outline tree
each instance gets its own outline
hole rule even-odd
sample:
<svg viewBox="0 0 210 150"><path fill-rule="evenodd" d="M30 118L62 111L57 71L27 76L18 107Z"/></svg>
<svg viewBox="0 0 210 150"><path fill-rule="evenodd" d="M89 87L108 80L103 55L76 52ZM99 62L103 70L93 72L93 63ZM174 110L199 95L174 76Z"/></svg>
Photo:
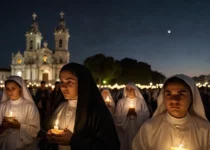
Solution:
<svg viewBox="0 0 210 150"><path fill-rule="evenodd" d="M149 84L147 83L151 82L151 66L146 63L142 62L137 62L139 61L129 58L125 58L120 61L122 72L117 81L120 84L125 84L129 82L131 82L143 84Z"/></svg>
<svg viewBox="0 0 210 150"><path fill-rule="evenodd" d="M132 82L142 84L148 84L151 82L155 83L153 84L161 83L165 80L165 76L161 73L156 71L152 71L150 65L144 62L138 62L137 60L129 58L125 58L119 61L114 59L113 57L106 57L105 55L101 54L96 54L96 55L88 57L89 58L85 59L84 64L91 72L96 82L100 85L102 84L103 80L107 81L109 85L110 84L116 83L121 84L127 84L128 82Z"/></svg>
<svg viewBox="0 0 210 150"><path fill-rule="evenodd" d="M204 75L200 75L199 77L192 77L192 79L196 82L198 82L203 83L208 81L208 76Z"/></svg>
<svg viewBox="0 0 210 150"><path fill-rule="evenodd" d="M166 78L162 73L156 71L152 71L152 82L155 84L163 83Z"/></svg>
<svg viewBox="0 0 210 150"><path fill-rule="evenodd" d="M91 72L96 82L97 81L100 87L101 85L103 80L107 81L108 82L114 79L121 74L121 68L119 63L115 61L116 60L112 57L106 57L105 55L101 54L96 54L96 55L88 57L89 58L85 59L84 64Z"/></svg>

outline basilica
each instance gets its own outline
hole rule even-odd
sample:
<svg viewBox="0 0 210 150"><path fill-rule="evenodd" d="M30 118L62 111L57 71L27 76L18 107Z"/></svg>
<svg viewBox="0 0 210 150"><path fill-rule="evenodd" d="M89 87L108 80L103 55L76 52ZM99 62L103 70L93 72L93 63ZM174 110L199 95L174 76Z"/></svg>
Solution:
<svg viewBox="0 0 210 150"><path fill-rule="evenodd" d="M63 65L67 64L69 62L70 58L70 54L68 48L68 46L70 35L64 19L64 14L62 11L60 14L61 17L59 23L54 32L55 47L54 50L49 49L48 47L48 43L45 41L42 42L43 37L39 29L38 23L36 19L37 15L34 13L32 16L33 21L29 29L26 33L25 35L26 39L26 48L24 52L22 54L20 51L15 54L12 54L11 75L17 75L22 77L27 83L32 82L36 82L45 81L49 83L53 83L57 80L59 79L59 72Z"/></svg>

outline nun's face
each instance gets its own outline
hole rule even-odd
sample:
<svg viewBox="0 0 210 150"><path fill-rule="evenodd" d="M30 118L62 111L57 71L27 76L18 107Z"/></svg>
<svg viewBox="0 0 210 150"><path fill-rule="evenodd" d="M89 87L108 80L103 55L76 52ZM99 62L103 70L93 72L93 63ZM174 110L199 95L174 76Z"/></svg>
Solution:
<svg viewBox="0 0 210 150"><path fill-rule="evenodd" d="M192 100L192 99L189 88L188 88L184 85L182 83L178 83L179 82L175 83L170 83L165 87L164 92L164 102L168 112L170 112L168 113L174 117L179 118L185 117L187 113Z"/></svg>
<svg viewBox="0 0 210 150"><path fill-rule="evenodd" d="M103 98L106 99L109 94L108 90L103 90L101 93Z"/></svg>
<svg viewBox="0 0 210 150"><path fill-rule="evenodd" d="M60 74L60 87L63 94L66 100L73 100L77 99L78 95L78 80L76 76L70 72L68 71L62 71Z"/></svg>
<svg viewBox="0 0 210 150"><path fill-rule="evenodd" d="M7 82L5 86L6 93L8 97L12 100L16 100L20 98L21 94L21 89L19 85L16 84L18 83L12 82Z"/></svg>
<svg viewBox="0 0 210 150"><path fill-rule="evenodd" d="M135 94L135 89L134 88L130 86L126 86L126 90L125 88L127 95L127 97L130 98L135 98L136 97Z"/></svg>

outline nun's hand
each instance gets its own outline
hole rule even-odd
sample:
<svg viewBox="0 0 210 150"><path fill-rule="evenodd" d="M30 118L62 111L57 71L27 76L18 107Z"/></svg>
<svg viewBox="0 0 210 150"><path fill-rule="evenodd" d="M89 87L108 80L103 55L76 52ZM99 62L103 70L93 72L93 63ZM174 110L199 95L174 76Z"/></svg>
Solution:
<svg viewBox="0 0 210 150"><path fill-rule="evenodd" d="M14 119L13 122L9 122L9 127L12 128L16 129L20 129L21 124L19 122L17 119Z"/></svg>
<svg viewBox="0 0 210 150"><path fill-rule="evenodd" d="M135 109L129 109L127 115L127 117L133 116L137 117L137 113L136 113Z"/></svg>
<svg viewBox="0 0 210 150"><path fill-rule="evenodd" d="M53 138L53 134L52 134L50 129L47 133L46 137L49 143L56 143L56 142Z"/></svg>
<svg viewBox="0 0 210 150"><path fill-rule="evenodd" d="M58 134L54 135L54 133L52 137L54 141L56 141L57 144L60 145L66 146L70 144L70 141L72 137L73 133L67 129L66 128L62 134Z"/></svg>
<svg viewBox="0 0 210 150"><path fill-rule="evenodd" d="M6 118L5 116L2 122L2 125L1 126L5 128L8 128L10 123Z"/></svg>
<svg viewBox="0 0 210 150"><path fill-rule="evenodd" d="M107 107L110 108L111 108L111 104L110 103L106 103Z"/></svg>

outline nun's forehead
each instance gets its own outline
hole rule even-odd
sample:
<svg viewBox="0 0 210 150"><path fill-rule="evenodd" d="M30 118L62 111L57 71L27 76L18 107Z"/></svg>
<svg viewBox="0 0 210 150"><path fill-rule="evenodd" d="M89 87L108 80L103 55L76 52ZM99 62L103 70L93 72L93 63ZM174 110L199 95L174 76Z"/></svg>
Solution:
<svg viewBox="0 0 210 150"><path fill-rule="evenodd" d="M14 83L21 87L20 83L18 83L18 81L11 79L5 81L5 85L7 85L9 83Z"/></svg>
<svg viewBox="0 0 210 150"><path fill-rule="evenodd" d="M191 88L184 80L180 79L178 80L169 80L167 83L167 80L163 87L163 91L168 90L176 90L174 91L178 90L183 89L181 90L187 89L192 95L192 89Z"/></svg>
<svg viewBox="0 0 210 150"><path fill-rule="evenodd" d="M164 90L170 83L170 85L173 84L179 84L184 86L188 88L190 88L190 86L186 81L181 78L177 77L173 77L168 79L167 79L163 86Z"/></svg>
<svg viewBox="0 0 210 150"><path fill-rule="evenodd" d="M133 89L135 89L134 86L130 85L126 85L125 88L129 87Z"/></svg>
<svg viewBox="0 0 210 150"><path fill-rule="evenodd" d="M102 92L109 92L109 90L107 89L102 89Z"/></svg>

